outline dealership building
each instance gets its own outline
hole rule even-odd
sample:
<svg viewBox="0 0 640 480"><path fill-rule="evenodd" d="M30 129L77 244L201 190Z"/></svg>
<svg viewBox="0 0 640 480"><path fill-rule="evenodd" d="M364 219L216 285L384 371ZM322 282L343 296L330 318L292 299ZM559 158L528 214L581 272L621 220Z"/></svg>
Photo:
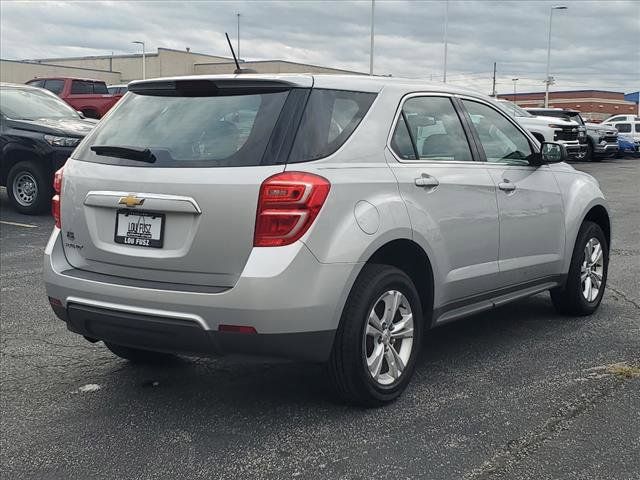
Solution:
<svg viewBox="0 0 640 480"><path fill-rule="evenodd" d="M0 60L0 82L24 83L34 78L55 76L89 78L105 81L108 85L125 83L142 78L143 54L133 54L129 55L111 55L20 60ZM151 78L186 75L215 74L233 73L236 67L232 58L191 52L190 49L180 50L158 48L156 53L147 53L145 57L145 68L146 78ZM269 60L265 61L241 61L241 67L252 69L259 73L361 73L346 70L280 60Z"/></svg>
<svg viewBox="0 0 640 480"><path fill-rule="evenodd" d="M631 95L625 99L625 93L599 90L572 90L565 91L549 92L549 108L555 108L572 109L580 111L585 119L593 121L601 121L613 115L626 114L638 114L638 104L631 100ZM509 100L524 108L532 107L539 108L544 106L545 92L540 92L528 93L503 94L498 97Z"/></svg>

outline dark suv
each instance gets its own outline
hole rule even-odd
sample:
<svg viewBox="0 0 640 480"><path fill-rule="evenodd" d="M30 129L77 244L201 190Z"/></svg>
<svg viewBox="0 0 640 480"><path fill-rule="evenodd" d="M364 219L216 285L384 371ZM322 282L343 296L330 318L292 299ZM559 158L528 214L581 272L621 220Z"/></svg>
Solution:
<svg viewBox="0 0 640 480"><path fill-rule="evenodd" d="M97 121L82 118L76 111L52 93L43 89L24 85L0 84L0 185L7 187L8 196L15 209L22 213L29 214L41 213L49 209L52 192L52 183L53 173L63 165L81 139L91 130Z"/></svg>

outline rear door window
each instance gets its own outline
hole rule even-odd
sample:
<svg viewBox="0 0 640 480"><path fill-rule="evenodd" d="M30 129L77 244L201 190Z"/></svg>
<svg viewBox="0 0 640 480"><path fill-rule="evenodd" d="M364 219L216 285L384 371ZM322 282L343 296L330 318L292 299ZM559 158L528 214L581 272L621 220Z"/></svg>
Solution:
<svg viewBox="0 0 640 480"><path fill-rule="evenodd" d="M96 94L109 94L106 84L103 82L93 82L93 93Z"/></svg>
<svg viewBox="0 0 640 480"><path fill-rule="evenodd" d="M473 159L467 139L460 120L449 98L443 97L427 96L429 97L414 97L405 101L395 129L391 144L392 148L401 159L411 160L418 159L425 161L472 161Z"/></svg>
<svg viewBox="0 0 640 480"><path fill-rule="evenodd" d="M372 93L323 89L313 89L309 97L289 159L289 163L295 163L314 160L331 155L342 146L358 126L369 109L377 94Z"/></svg>
<svg viewBox="0 0 640 480"><path fill-rule="evenodd" d="M133 93L123 98L107 120L92 132L85 145L77 153L78 158L101 163L121 164L151 167L230 167L261 165L265 150L288 95L288 91L220 96L168 96L137 94ZM127 159L98 155L90 150L90 146L122 146L149 149L156 158L156 162L144 164Z"/></svg>
<svg viewBox="0 0 640 480"><path fill-rule="evenodd" d="M71 94L93 94L93 82L89 81L77 80L73 80L71 88Z"/></svg>
<svg viewBox="0 0 640 480"><path fill-rule="evenodd" d="M64 87L64 80L46 80L44 88L58 95L61 93Z"/></svg>

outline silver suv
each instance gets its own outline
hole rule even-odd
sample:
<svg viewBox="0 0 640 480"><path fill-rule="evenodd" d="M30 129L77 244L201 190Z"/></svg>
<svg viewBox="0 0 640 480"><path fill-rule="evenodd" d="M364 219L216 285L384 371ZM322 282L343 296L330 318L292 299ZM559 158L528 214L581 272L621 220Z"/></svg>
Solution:
<svg viewBox="0 0 640 480"><path fill-rule="evenodd" d="M488 98L469 91L408 80L359 76L241 75L160 79L131 83L129 92L81 144L56 177L52 209L57 222L45 252L44 277L51 307L70 329L93 342L102 340L113 353L130 361L153 362L175 353L205 354L245 353L325 362L337 392L348 402L378 406L399 397L412 375L425 330L549 289L557 311L572 315L591 314L601 302L607 278L610 222L605 200L596 180L564 163L567 154L559 144L538 142Z"/></svg>

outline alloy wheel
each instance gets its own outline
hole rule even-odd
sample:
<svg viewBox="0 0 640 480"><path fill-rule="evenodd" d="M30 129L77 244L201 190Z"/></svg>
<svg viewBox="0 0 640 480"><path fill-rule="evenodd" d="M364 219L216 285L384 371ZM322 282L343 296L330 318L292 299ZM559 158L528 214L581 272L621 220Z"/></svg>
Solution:
<svg viewBox="0 0 640 480"><path fill-rule="evenodd" d="M368 316L367 322L363 337L363 351L369 372L374 381L381 385L389 385L397 381L401 376L411 356L413 341L414 319L409 301L402 293L396 290L390 290L381 295L374 304Z"/></svg>
<svg viewBox="0 0 640 480"><path fill-rule="evenodd" d="M602 246L599 240L595 237L588 240L584 249L584 258L581 267L581 275L580 279L583 296L589 302L593 302L598 296L602 285L604 270L604 259Z"/></svg>

